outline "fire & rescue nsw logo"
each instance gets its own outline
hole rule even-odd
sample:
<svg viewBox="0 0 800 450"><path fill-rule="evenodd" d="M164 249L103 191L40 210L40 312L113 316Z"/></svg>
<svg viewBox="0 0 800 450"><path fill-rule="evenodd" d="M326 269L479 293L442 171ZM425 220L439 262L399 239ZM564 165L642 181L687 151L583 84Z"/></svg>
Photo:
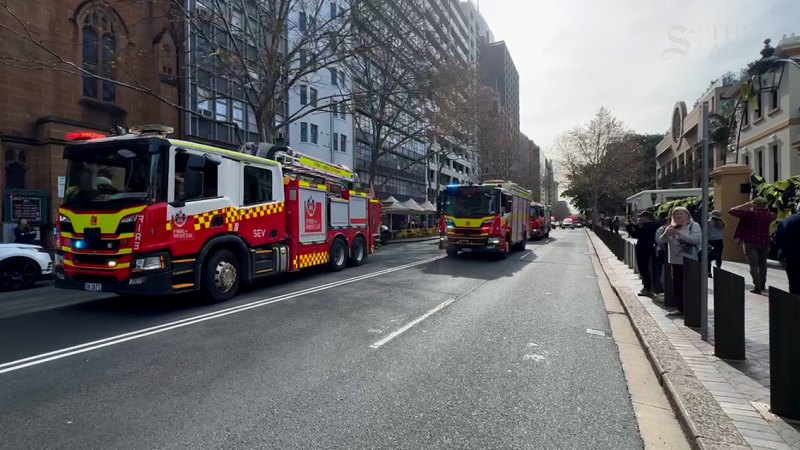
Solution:
<svg viewBox="0 0 800 450"><path fill-rule="evenodd" d="M177 227L181 228L185 225L187 221L187 217L185 213L181 210L180 210L175 213L173 217L173 221L176 226Z"/></svg>
<svg viewBox="0 0 800 450"><path fill-rule="evenodd" d="M304 202L304 231L307 233L315 233L322 232L322 208L319 201L318 202L311 197Z"/></svg>

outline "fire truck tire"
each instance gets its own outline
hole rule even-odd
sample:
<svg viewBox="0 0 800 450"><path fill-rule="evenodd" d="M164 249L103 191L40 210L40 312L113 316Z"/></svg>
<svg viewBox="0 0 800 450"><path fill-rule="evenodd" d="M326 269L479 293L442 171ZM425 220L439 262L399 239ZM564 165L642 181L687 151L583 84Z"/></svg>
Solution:
<svg viewBox="0 0 800 450"><path fill-rule="evenodd" d="M330 249L330 260L329 264L332 271L341 271L347 265L348 257L348 247L343 239L337 238L332 243Z"/></svg>
<svg viewBox="0 0 800 450"><path fill-rule="evenodd" d="M544 233L543 237L546 239L549 238L550 233L550 229L549 229Z"/></svg>
<svg viewBox="0 0 800 450"><path fill-rule="evenodd" d="M499 255L500 259L506 259L509 255L511 251L511 241L510 234L508 237L507 235L503 246L500 250Z"/></svg>
<svg viewBox="0 0 800 450"><path fill-rule="evenodd" d="M448 246L447 245L446 250L448 257L452 257L453 258L458 256L459 252L458 248L454 246Z"/></svg>
<svg viewBox="0 0 800 450"><path fill-rule="evenodd" d="M202 291L207 301L215 303L227 301L235 296L239 288L241 277L240 265L238 259L234 253L226 249L220 249L213 252L206 260L204 265L201 283Z"/></svg>
<svg viewBox="0 0 800 450"><path fill-rule="evenodd" d="M349 263L353 266L360 266L366 261L368 254L365 241L362 237L358 236L354 239L350 254Z"/></svg>

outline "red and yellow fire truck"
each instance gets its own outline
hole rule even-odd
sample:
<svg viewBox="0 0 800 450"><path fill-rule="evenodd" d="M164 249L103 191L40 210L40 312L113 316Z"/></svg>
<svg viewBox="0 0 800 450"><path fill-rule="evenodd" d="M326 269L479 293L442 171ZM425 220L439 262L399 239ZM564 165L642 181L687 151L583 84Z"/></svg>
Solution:
<svg viewBox="0 0 800 450"><path fill-rule="evenodd" d="M63 150L68 164L65 199L59 211L57 227L56 287L134 295L160 295L197 291L210 301L222 301L232 298L241 286L256 279L325 264L333 270L342 270L347 264L362 265L375 247L375 238L380 232L380 202L352 189L356 177L348 168L305 156L281 144L247 145L238 152L166 137L173 130L162 126L149 126L107 138L91 133L71 133L68 137L79 141Z"/></svg>
<svg viewBox="0 0 800 450"><path fill-rule="evenodd" d="M535 240L549 237L551 229L551 208L547 205L537 202L531 202L530 213L530 236Z"/></svg>
<svg viewBox="0 0 800 450"><path fill-rule="evenodd" d="M450 185L443 190L439 198L439 210L441 218L440 248L446 249L448 256L456 256L459 252L482 251L492 251L504 258L513 250L524 250L528 239L529 211L531 199L531 192L512 182L500 180L489 180L480 184Z"/></svg>

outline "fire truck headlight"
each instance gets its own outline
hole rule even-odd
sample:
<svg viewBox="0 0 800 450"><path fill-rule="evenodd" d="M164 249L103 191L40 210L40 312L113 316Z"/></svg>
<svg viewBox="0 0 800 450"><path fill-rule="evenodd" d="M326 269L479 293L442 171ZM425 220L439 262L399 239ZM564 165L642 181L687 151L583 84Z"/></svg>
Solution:
<svg viewBox="0 0 800 450"><path fill-rule="evenodd" d="M68 217L62 214L60 214L58 219L60 223L70 223L71 225L71 219Z"/></svg>
<svg viewBox="0 0 800 450"><path fill-rule="evenodd" d="M134 261L133 272L139 272L163 269L165 265L163 256L151 256L149 257L139 258Z"/></svg>
<svg viewBox="0 0 800 450"><path fill-rule="evenodd" d="M63 267L64 259L62 254L58 253L56 253L54 259L54 266L57 268L61 268Z"/></svg>
<svg viewBox="0 0 800 450"><path fill-rule="evenodd" d="M125 217L121 219L120 223L135 223L138 217L138 214L134 214L126 216Z"/></svg>
<svg viewBox="0 0 800 450"><path fill-rule="evenodd" d="M499 244L500 240L498 237L491 237L493 238L489 238L488 241L489 244Z"/></svg>
<svg viewBox="0 0 800 450"><path fill-rule="evenodd" d="M446 222L446 226L448 229L452 229L455 228L455 224L453 220L451 219L447 219Z"/></svg>

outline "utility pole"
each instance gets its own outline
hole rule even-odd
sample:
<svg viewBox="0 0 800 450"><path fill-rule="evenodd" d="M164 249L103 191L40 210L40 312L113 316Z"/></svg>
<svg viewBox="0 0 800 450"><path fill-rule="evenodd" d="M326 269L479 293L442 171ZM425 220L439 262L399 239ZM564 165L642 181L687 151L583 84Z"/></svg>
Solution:
<svg viewBox="0 0 800 450"><path fill-rule="evenodd" d="M704 101L702 111L703 138L702 153L702 182L701 225L702 230L700 271L701 331L701 338L708 342L708 250L709 246L708 241L709 187L709 142L710 138L709 125L709 110L708 103Z"/></svg>

